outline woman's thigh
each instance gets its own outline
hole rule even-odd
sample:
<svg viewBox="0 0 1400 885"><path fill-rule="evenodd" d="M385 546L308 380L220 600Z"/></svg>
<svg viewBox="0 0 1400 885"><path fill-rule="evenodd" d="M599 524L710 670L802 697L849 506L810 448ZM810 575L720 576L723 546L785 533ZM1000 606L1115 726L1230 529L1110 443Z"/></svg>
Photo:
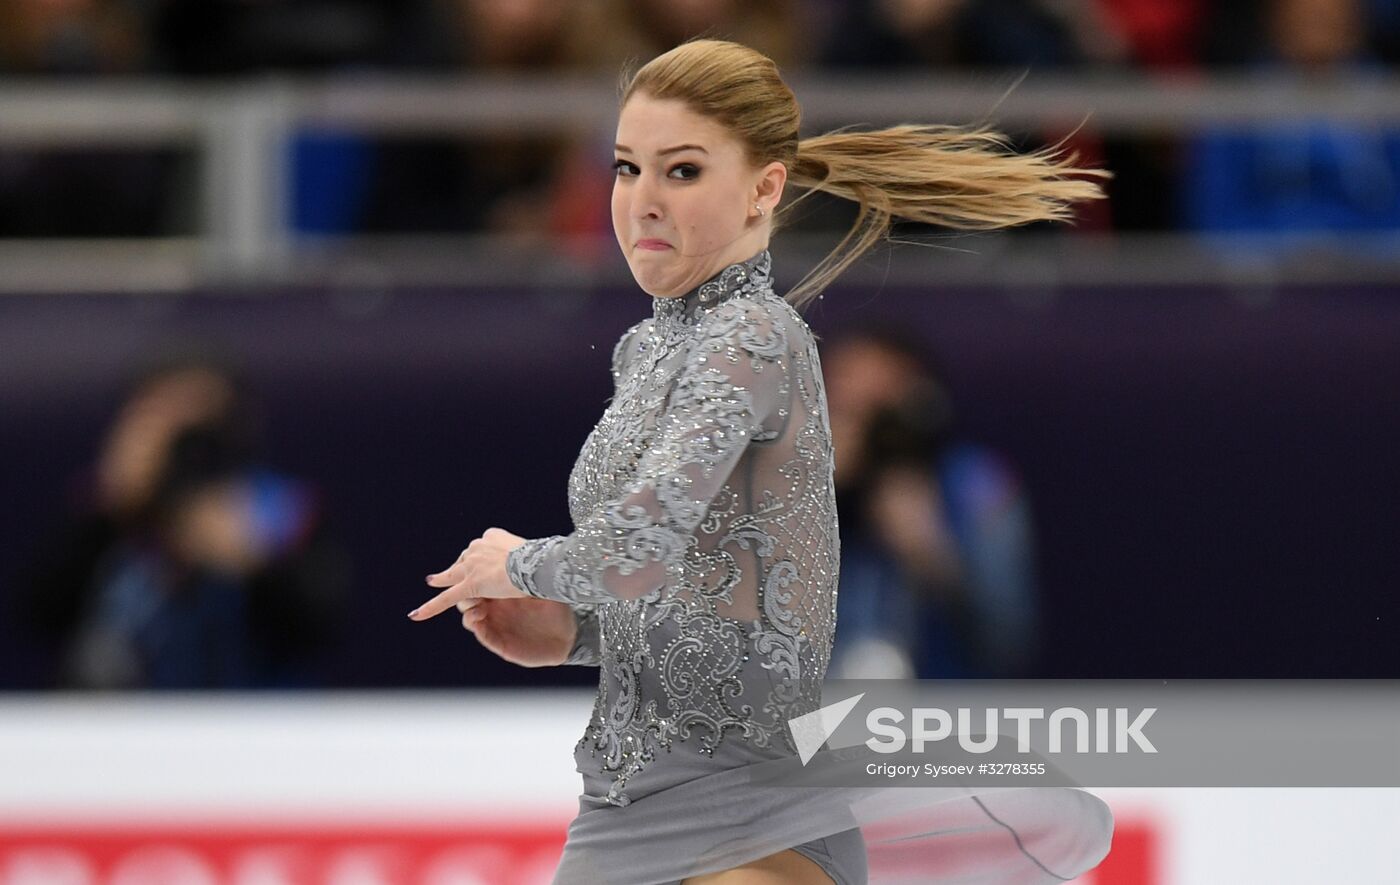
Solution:
<svg viewBox="0 0 1400 885"><path fill-rule="evenodd" d="M732 869L685 879L681 885L833 885L833 879L813 860L792 849L786 850Z"/></svg>

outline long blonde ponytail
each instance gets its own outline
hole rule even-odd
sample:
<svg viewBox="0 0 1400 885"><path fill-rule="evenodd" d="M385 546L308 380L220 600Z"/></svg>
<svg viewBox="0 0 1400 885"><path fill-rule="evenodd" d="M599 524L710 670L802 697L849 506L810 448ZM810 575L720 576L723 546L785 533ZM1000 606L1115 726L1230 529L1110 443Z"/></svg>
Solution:
<svg viewBox="0 0 1400 885"><path fill-rule="evenodd" d="M1054 146L1030 153L1012 152L1007 136L986 128L967 129L934 124L904 124L867 132L835 131L801 140L788 182L809 192L781 209L775 221L775 230L798 203L812 192L821 191L856 202L859 208L855 222L840 243L785 297L798 307L810 301L865 252L887 237L893 220L898 219L966 230L992 230L1047 220L1073 220L1073 203L1103 197L1103 191L1096 182L1070 176L1109 176L1105 171L1079 169Z"/></svg>

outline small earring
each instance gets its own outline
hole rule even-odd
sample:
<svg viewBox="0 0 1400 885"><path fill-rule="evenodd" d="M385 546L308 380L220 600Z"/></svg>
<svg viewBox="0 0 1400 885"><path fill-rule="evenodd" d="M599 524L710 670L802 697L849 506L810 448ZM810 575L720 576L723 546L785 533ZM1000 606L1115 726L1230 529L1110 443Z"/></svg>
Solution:
<svg viewBox="0 0 1400 885"><path fill-rule="evenodd" d="M758 213L759 217L764 217L765 211L761 205L762 204L755 204L755 208Z"/></svg>

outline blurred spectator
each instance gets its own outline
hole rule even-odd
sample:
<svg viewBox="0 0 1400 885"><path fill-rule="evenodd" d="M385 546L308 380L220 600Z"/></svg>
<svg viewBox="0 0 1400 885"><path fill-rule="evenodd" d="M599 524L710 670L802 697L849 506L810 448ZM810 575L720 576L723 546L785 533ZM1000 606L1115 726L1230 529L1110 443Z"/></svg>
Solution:
<svg viewBox="0 0 1400 885"><path fill-rule="evenodd" d="M826 65L880 69L943 67L1071 67L1114 51L1089 7L1076 2L1054 3L1041 0L869 0L847 4L832 30L821 59Z"/></svg>
<svg viewBox="0 0 1400 885"><path fill-rule="evenodd" d="M694 37L734 40L754 48L768 56L781 67L805 64L810 53L799 38L799 14L803 11L796 0L604 0L604 21L608 24L597 31L606 63L615 70L631 57L643 63Z"/></svg>
<svg viewBox="0 0 1400 885"><path fill-rule="evenodd" d="M1180 138L1156 133L1136 133L1104 137L1101 157L1093 158L1114 172L1114 179L1107 183L1113 228L1130 231L1155 231L1175 229L1179 222L1176 180L1180 166ZM1208 5L1202 0L1094 0L1104 29L1124 61L1149 73L1177 75L1200 68ZM1229 4L1230 12L1238 17L1240 4Z"/></svg>
<svg viewBox="0 0 1400 885"><path fill-rule="evenodd" d="M178 159L171 151L17 147L0 147L0 237L33 236L79 237L145 235L173 232L172 188ZM147 62L147 47L142 24L128 4L107 0L6 0L0 4L0 75L104 75L139 72Z"/></svg>
<svg viewBox="0 0 1400 885"><path fill-rule="evenodd" d="M145 30L129 4L113 0L5 0L0 6L0 74L76 74L87 75L131 72L141 69L146 63Z"/></svg>
<svg viewBox="0 0 1400 885"><path fill-rule="evenodd" d="M435 68L485 70L574 70L591 66L596 54L598 0L576 0L562 3L555 0L430 0L426 5L429 44L415 48L415 54L426 64Z"/></svg>
<svg viewBox="0 0 1400 885"><path fill-rule="evenodd" d="M159 70L184 76L229 76L271 71L288 72L342 70L393 63L400 46L410 38L416 4L377 0L150 0L149 23Z"/></svg>
<svg viewBox="0 0 1400 885"><path fill-rule="evenodd" d="M323 532L315 493L308 485L258 465L250 403L230 374L208 362L181 360L155 370L137 384L116 415L89 481L88 492L19 583L18 620L51 646L55 659L54 685L72 689L294 687L315 682L307 666L310 654L331 637L346 586L344 558Z"/></svg>
<svg viewBox="0 0 1400 885"><path fill-rule="evenodd" d="M566 248L578 244L590 254L599 248L597 234L609 230L608 205L610 146L606 152L579 133L520 134L508 129L485 129L468 138L406 137L373 142L327 133L306 135L297 146L296 164L301 181L296 204L297 228L309 232L363 231L377 233L483 231L512 235L528 243L564 240ZM485 73L604 73L599 67L598 2L559 3L554 0L439 0L427 5L420 31L424 38L413 50L414 63L434 70Z"/></svg>
<svg viewBox="0 0 1400 885"><path fill-rule="evenodd" d="M1113 45L1132 63L1151 70L1177 70L1195 67L1199 63L1201 32L1205 10L1205 0L1094 0L1100 14L1100 20L1107 36L1107 43Z"/></svg>
<svg viewBox="0 0 1400 885"><path fill-rule="evenodd" d="M1275 0L1238 0L1228 4L1207 4L1203 15L1200 44L1203 63L1210 67L1277 67L1283 61L1277 30L1280 16L1318 14L1318 39L1336 43L1343 30L1355 27L1360 33L1344 38L1360 48L1354 55L1367 65L1382 64L1392 65L1400 61L1400 0L1356 0L1344 10L1321 6L1311 9L1307 4L1293 12L1280 10ZM1355 18L1351 25L1342 25L1341 18ZM1306 37L1302 28L1296 35Z"/></svg>
<svg viewBox="0 0 1400 885"><path fill-rule="evenodd" d="M896 330L868 329L845 336L823 348L832 427L842 548L837 631L831 673L837 677L1005 677L1027 675L1036 653L1037 615L1032 570L1032 535L1027 502L1012 468L992 451L957 437L946 379L919 344Z"/></svg>
<svg viewBox="0 0 1400 885"><path fill-rule="evenodd" d="M1212 232L1295 232L1400 230L1400 131L1361 124L1337 124L1324 121L1283 122L1252 129L1219 128L1202 132L1192 143L1183 178L1186 201L1185 221L1190 228ZM1269 56L1260 65L1274 76L1317 82L1347 81L1347 89L1365 88L1368 70L1374 70L1374 59L1368 54L1364 10L1358 0L1276 0L1269 7L1265 45Z"/></svg>

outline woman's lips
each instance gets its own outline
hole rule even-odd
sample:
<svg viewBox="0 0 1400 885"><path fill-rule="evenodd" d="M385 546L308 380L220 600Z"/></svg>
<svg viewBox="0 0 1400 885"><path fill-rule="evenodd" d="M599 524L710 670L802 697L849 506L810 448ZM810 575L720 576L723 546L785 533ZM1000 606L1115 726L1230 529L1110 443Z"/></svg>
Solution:
<svg viewBox="0 0 1400 885"><path fill-rule="evenodd" d="M657 239L642 239L637 242L637 247L642 249L658 251L671 248L670 244L663 240Z"/></svg>

